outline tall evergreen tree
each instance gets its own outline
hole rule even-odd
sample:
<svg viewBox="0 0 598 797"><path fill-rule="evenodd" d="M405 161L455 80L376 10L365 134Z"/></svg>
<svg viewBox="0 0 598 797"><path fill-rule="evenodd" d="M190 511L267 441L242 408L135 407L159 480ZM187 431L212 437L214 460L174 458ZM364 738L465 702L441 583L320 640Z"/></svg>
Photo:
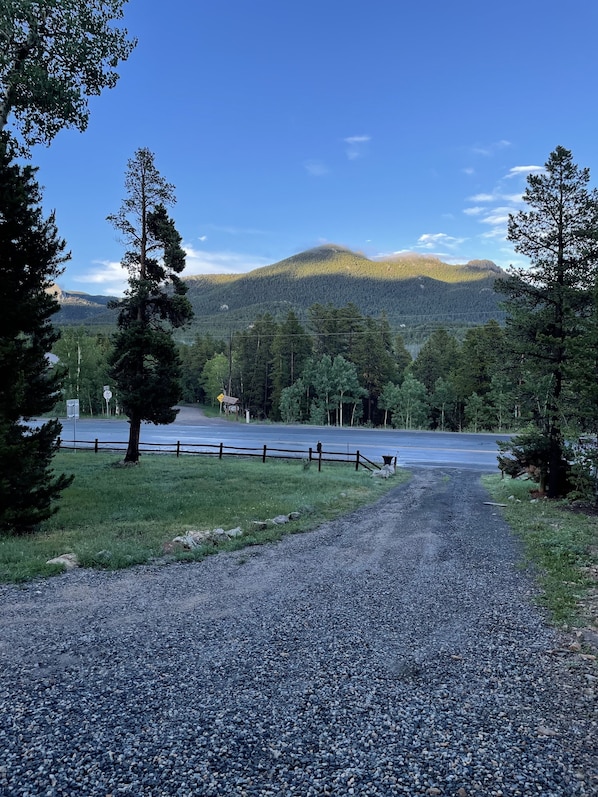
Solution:
<svg viewBox="0 0 598 797"><path fill-rule="evenodd" d="M272 346L273 368L273 413L277 418L280 414L280 403L283 390L292 385L300 377L307 359L311 356L313 347L311 338L300 324L294 311L289 311L285 320L279 324Z"/></svg>
<svg viewBox="0 0 598 797"><path fill-rule="evenodd" d="M397 334L394 339L393 344L393 350L396 363L399 384L401 382L404 376L406 368L412 363L412 357L405 345L404 339L401 334Z"/></svg>
<svg viewBox="0 0 598 797"><path fill-rule="evenodd" d="M179 276L185 266L185 254L181 244L181 238L166 210L166 205L175 203L174 187L161 176L154 164L154 154L142 147L128 163L125 184L127 195L118 213L107 218L121 234L129 247L121 264L129 271L129 287L123 300L114 305L119 309L118 328L109 362L111 375L116 384L119 401L130 422L129 440L124 462L135 463L139 460L140 426L143 420L158 424L168 424L175 420L178 411L172 407L181 399L179 355L171 333L173 329L182 326L193 317L191 306L185 295L187 288Z"/></svg>
<svg viewBox="0 0 598 797"><path fill-rule="evenodd" d="M418 380L424 384L429 394L433 392L438 378L447 379L455 369L458 361L459 348L456 339L443 328L439 328L432 333L420 350L412 365L412 375Z"/></svg>
<svg viewBox="0 0 598 797"><path fill-rule="evenodd" d="M52 285L62 270L61 265L67 258L64 253L65 244L58 237L53 215L46 219L42 216L40 191L34 178L34 169L11 164L8 137L0 133L0 530L19 533L31 530L55 511L54 501L71 480L69 476L53 474L51 465L61 427L57 420L50 420L33 429L26 422L52 409L60 395L60 372L50 368L47 356L58 336L49 319L60 308L52 293Z"/></svg>
<svg viewBox="0 0 598 797"><path fill-rule="evenodd" d="M511 269L507 278L496 282L496 289L506 297L507 327L510 350L515 358L524 359L529 376L536 384L548 385L546 400L540 404L536 422L546 440L547 495L554 498L567 491L567 471L562 426L562 399L571 375L572 353L583 327L582 318L588 314L598 265L598 193L588 188L589 172L573 163L571 152L559 146L550 155L543 174L529 174L523 199L530 209L510 216L507 237L514 243L516 251L530 259L530 269Z"/></svg>
<svg viewBox="0 0 598 797"><path fill-rule="evenodd" d="M355 363L361 384L365 390L365 420L372 422L376 420L378 399L388 381L398 382L398 371L392 345L392 338L386 315L380 319L365 318L363 324L364 328L354 348L354 354L351 359Z"/></svg>
<svg viewBox="0 0 598 797"><path fill-rule="evenodd" d="M249 409L251 414L263 418L267 418L272 408L273 386L273 361L272 348L278 327L273 318L268 312L256 319L249 329L237 336L237 352L240 375L242 399L244 408Z"/></svg>
<svg viewBox="0 0 598 797"><path fill-rule="evenodd" d="M224 353L226 344L208 334L204 336L197 335L191 344L180 344L179 349L182 374L181 378L182 390L182 399L187 402L196 402L211 401L212 397L206 393L202 383L202 372L207 362L217 354Z"/></svg>

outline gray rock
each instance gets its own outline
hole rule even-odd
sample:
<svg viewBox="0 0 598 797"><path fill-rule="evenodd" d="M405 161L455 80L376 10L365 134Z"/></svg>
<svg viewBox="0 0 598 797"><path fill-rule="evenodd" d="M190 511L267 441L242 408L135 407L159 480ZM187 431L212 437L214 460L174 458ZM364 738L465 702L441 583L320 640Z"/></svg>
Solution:
<svg viewBox="0 0 598 797"><path fill-rule="evenodd" d="M69 571L79 567L79 561L77 555L72 553L66 553L54 558L47 561L46 564L58 564L64 566L65 570Z"/></svg>

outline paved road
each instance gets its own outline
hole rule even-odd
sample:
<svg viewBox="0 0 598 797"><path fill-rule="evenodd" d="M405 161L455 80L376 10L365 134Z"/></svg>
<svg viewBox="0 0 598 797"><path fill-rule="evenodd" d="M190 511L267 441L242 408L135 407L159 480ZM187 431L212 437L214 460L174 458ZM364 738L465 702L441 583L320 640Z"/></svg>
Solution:
<svg viewBox="0 0 598 797"><path fill-rule="evenodd" d="M517 567L521 552L472 471L416 469L410 483L396 488L375 504L305 534L288 536L283 542L210 557L202 563L144 567L116 573L79 571L32 585L0 587L0 794L10 797L103 797L123 794L135 797L349 797L502 797L589 797L598 793L593 702L581 659L565 652L533 603L533 587L528 575Z"/></svg>
<svg viewBox="0 0 598 797"><path fill-rule="evenodd" d="M194 408L182 408L176 422L167 426L143 425L141 438L144 443L158 443L171 446L177 442L214 447L222 443L227 446L260 450L265 443L268 448L292 449L306 452L311 447L315 450L318 441L322 442L324 450L352 454L357 450L373 461L380 462L383 455L396 456L399 464L404 466L465 468L485 472L495 471L497 467L497 434L466 434L351 428L321 427L297 425L243 423L231 420L207 418ZM127 441L128 425L126 421L93 419L74 422L70 420L63 421L63 438L68 445L75 438L80 441Z"/></svg>

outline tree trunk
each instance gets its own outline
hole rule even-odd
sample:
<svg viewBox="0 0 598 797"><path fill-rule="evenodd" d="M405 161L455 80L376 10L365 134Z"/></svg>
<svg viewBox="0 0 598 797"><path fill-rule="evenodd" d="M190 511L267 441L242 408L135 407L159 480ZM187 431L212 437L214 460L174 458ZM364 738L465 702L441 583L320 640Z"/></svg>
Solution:
<svg viewBox="0 0 598 797"><path fill-rule="evenodd" d="M124 460L125 463L138 463L140 454L139 453L140 433L141 419L136 417L131 417L129 422L130 426L129 438L127 451Z"/></svg>

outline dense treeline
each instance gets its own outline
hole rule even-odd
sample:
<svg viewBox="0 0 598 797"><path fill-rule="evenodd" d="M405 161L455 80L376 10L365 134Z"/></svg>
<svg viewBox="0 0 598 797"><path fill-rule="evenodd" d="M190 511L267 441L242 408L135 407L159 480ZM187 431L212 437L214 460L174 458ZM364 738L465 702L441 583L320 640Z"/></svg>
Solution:
<svg viewBox="0 0 598 797"><path fill-rule="evenodd" d="M394 335L385 316L374 318L364 316L353 303L340 308L315 303L309 310L309 322L303 326L291 310L280 323L267 314L260 316L241 333L232 333L227 340L197 335L191 344L180 344L182 401L218 405L217 396L222 393L240 398L240 406L256 419L338 425L365 424L453 430L506 428L518 417L514 410L509 418L505 400L498 403L504 332L495 320L469 330L462 342L442 327L431 334L414 361L400 335ZM101 415L107 412L102 390L109 384L108 365L112 342L108 336L80 327L64 329L53 350L64 373L63 398L56 407L57 414L65 415L65 399L79 398L82 415ZM112 384L112 412L118 407L118 393ZM477 410L477 401L482 400L484 405Z"/></svg>
<svg viewBox="0 0 598 797"><path fill-rule="evenodd" d="M394 335L384 314L376 319L364 315L351 303L339 308L329 304L312 304L307 325L302 325L291 310L281 323L268 314L260 315L244 332L232 334L227 341L218 341L209 336L197 336L192 345L181 346L184 400L216 404L220 393L238 397L241 405L253 418L338 425L392 425L396 427L451 430L501 430L518 424L522 415L516 384L511 384L505 362L504 331L496 321L468 330L462 342L443 328L434 331L413 360L400 334Z"/></svg>

